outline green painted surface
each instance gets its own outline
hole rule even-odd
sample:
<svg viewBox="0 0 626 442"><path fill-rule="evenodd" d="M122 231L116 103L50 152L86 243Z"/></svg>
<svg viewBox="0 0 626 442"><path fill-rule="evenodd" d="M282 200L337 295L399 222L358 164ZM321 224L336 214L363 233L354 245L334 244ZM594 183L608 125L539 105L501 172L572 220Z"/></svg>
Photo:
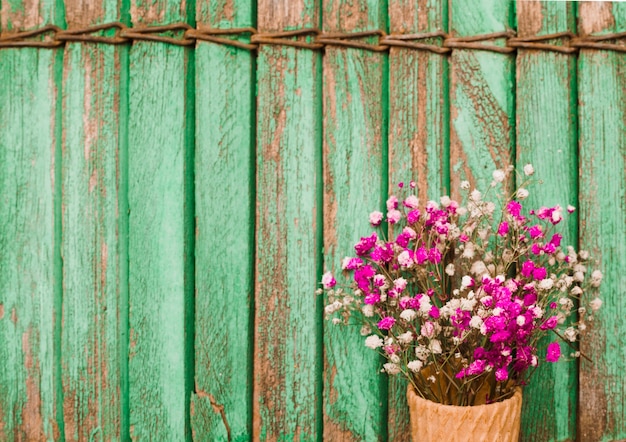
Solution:
<svg viewBox="0 0 626 442"><path fill-rule="evenodd" d="M603 304L596 321L583 341L582 349L594 362L582 361L579 410L581 440L612 441L626 438L626 383L623 378L626 368L626 342L623 319L626 309L624 259L626 252L626 54L612 52L583 50L580 54L578 66L579 73L580 165L581 245L600 258L600 267L604 277L600 292ZM583 32L597 34L626 31L626 4L614 3L599 3L582 5L578 14L583 18L579 26Z"/></svg>
<svg viewBox="0 0 626 442"><path fill-rule="evenodd" d="M341 261L345 256L353 254L353 246L361 237L372 233L367 218L371 211L383 208L387 184L387 151L386 128L387 121L386 72L387 64L386 55L346 48L327 47L323 62L324 76L324 267L338 275L341 284ZM324 440L384 441L387 431L387 376L380 373L381 363L376 353L365 347L358 327L334 326L329 322L324 325ZM348 2L327 0L323 4L324 32L349 32L385 28L386 5L375 1Z"/></svg>
<svg viewBox="0 0 626 442"><path fill-rule="evenodd" d="M318 56L314 53L293 48L262 47L258 55L257 116L256 262L253 433L254 439L288 441L292 440L311 441L319 437L317 423L317 386L320 361L317 354L318 328L317 299L312 289L316 287L317 236L317 193L319 184L316 164L319 160L319 113L316 104L320 98L317 80ZM259 27L268 25L260 22Z"/></svg>
<svg viewBox="0 0 626 442"><path fill-rule="evenodd" d="M126 240L120 234L119 222L128 216L120 208L120 157L118 146L120 49L111 46L71 43L65 49L63 83L64 97L62 162L63 166L63 233L62 237L63 279L62 375L64 395L63 411L66 440L121 440L122 396L126 393L121 386L121 360L127 358L127 354L120 354L123 327L121 323L126 314L126 306L121 302L120 295L127 283L120 271L120 261L126 260L119 242ZM67 2L66 8L69 27L76 27L116 20L116 2L109 6L110 15L100 16L92 10L85 10L75 3Z"/></svg>
<svg viewBox="0 0 626 442"><path fill-rule="evenodd" d="M0 372L0 440L54 440L59 436L59 336L60 306L59 213L59 168L54 166L59 157L58 97L60 57L57 51L18 50L11 49L0 51L0 77L7 79L0 91L0 280L0 358L3 362ZM50 2L33 2L29 11L18 1L2 1L2 32L29 30L55 18L54 4Z"/></svg>
<svg viewBox="0 0 626 442"><path fill-rule="evenodd" d="M192 427L195 440L232 441L248 440L252 427L252 397L254 268L255 166L255 107L254 86L256 79L253 55L249 51L201 41L196 48L196 146L195 162L196 204L196 303L195 394L192 401ZM197 2L198 24L207 27L243 27L254 26L251 1L247 0L232 3L211 1Z"/></svg>
<svg viewBox="0 0 626 442"><path fill-rule="evenodd" d="M189 126L187 94L194 81L188 82L187 74L190 64L189 51L184 48L150 42L136 42L130 50L129 119L129 266L130 340L129 348L130 402L130 434L133 439L143 439L157 436L163 440L183 440L191 435L188 425L189 413L188 401L190 390L185 320L188 313L188 298L193 291L190 255L192 245L188 235L193 226L193 218L189 219L189 176L193 177L193 165L189 158L189 151L193 146L193 133L188 133ZM132 24L139 25L183 21L186 17L178 2L162 2L150 3L131 3Z"/></svg>
<svg viewBox="0 0 626 442"><path fill-rule="evenodd" d="M516 113L517 123L517 167L530 163L535 166L536 173L535 178L544 181L541 185L533 185L525 207L578 205L578 172L576 104L576 83L575 60L571 56L554 52L521 50L517 57ZM534 374L529 386L525 387L522 420L522 441L560 441L576 439L576 427L578 360L571 358L569 362L563 361L557 364L542 363ZM542 35L575 30L574 5L568 2L527 2L519 5L517 12L518 32L519 36ZM560 226L564 244L577 246L577 213L566 218L565 225ZM548 336L540 345L545 347L555 336Z"/></svg>
<svg viewBox="0 0 626 442"><path fill-rule="evenodd" d="M423 205L429 199L437 199L449 190L448 158L449 154L448 119L448 60L446 55L401 48L391 48L389 59L389 188L394 191L399 182L409 183L413 179L417 184L416 192ZM410 0L391 0L389 4L390 34L437 32L447 27L447 3L440 0L424 0L417 2ZM410 442L408 405L406 400L407 380L402 376L392 376L389 381L389 440L400 442Z"/></svg>
<svg viewBox="0 0 626 442"><path fill-rule="evenodd" d="M514 56L485 51L460 49L453 51L450 57L450 120L450 160L451 194L458 195L460 181L469 180L472 186L482 190L487 188L492 179L491 174L493 170L512 164L515 108L514 107ZM511 12L512 3L495 0L484 0L478 3L474 1L459 0L451 3L450 16L450 31L456 36L466 36L505 31L513 19Z"/></svg>

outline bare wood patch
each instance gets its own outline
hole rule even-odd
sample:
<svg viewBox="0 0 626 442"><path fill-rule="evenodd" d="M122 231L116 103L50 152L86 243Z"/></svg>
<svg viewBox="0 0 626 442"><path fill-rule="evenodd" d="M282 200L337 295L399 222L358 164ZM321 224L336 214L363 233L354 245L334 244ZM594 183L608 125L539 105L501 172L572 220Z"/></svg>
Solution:
<svg viewBox="0 0 626 442"><path fill-rule="evenodd" d="M615 22L613 14L613 3L608 1L604 2L585 1L580 3L580 7L579 16L583 18L580 21L580 28L583 34L590 34L606 30L611 29L615 26Z"/></svg>

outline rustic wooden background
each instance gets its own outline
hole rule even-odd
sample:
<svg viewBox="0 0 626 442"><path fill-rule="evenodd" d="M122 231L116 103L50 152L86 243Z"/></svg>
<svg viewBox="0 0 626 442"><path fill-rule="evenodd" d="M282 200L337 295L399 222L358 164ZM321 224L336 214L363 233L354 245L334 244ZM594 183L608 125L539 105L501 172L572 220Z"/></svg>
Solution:
<svg viewBox="0 0 626 442"><path fill-rule="evenodd" d="M0 48L0 440L154 440L243 441L247 440L408 441L404 382L378 374L380 360L364 346L357 330L348 335L322 322L323 299L313 293L324 269L333 269L367 227L367 213L382 205L391 183L416 179L422 199L455 189L463 178L485 186L494 167L532 162L545 183L534 190L533 202L579 206L579 222L570 224L565 239L598 255L605 277L601 315L584 339L583 350L595 361L542 366L525 392L522 441L606 441L626 438L626 109L626 53L585 48L575 55L521 49L512 55L458 48L448 55L394 47L387 54L329 45L324 52L263 44L257 53L204 41L189 49L152 41L119 46L75 42L56 49ZM514 29L521 37L571 31L583 36L626 31L626 3L479 0L1 0L2 35L53 23L67 30L119 20L133 27L181 22L211 28L255 27L261 32L318 27L325 32L381 29L395 34L444 30L461 37Z"/></svg>

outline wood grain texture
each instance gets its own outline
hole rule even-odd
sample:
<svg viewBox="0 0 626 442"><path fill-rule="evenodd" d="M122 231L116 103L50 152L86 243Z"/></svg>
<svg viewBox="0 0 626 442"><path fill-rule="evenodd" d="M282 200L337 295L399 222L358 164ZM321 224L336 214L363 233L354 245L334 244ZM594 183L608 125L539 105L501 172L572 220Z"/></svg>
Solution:
<svg viewBox="0 0 626 442"><path fill-rule="evenodd" d="M193 176L193 166L189 160L189 150L194 140L187 129L194 121L187 118L188 108L187 94L188 88L189 51L180 47L150 42L135 42L130 51L129 134L129 264L130 342L129 347L130 397L130 434L133 439L182 440L191 436L187 402L190 390L188 375L186 318L189 296L193 296L193 274L189 274L190 252L189 229L193 229L193 221L188 218L190 188L188 178ZM177 1L137 2L131 4L132 25L137 26L186 21L185 5Z"/></svg>
<svg viewBox="0 0 626 442"><path fill-rule="evenodd" d="M473 188L485 190L491 181L491 174L493 170L512 164L512 145L515 113L513 88L514 80L514 56L484 51L455 49L450 58L450 103L450 161L451 191L454 196L458 196L459 183L463 180L469 180ZM510 27L513 20L511 12L511 3L497 0L483 0L479 2L465 0L451 1L450 20L450 32L455 36L470 36L503 31Z"/></svg>
<svg viewBox="0 0 626 442"><path fill-rule="evenodd" d="M120 50L112 46L69 43L64 53L63 152L63 239L62 243L64 287L62 349L65 436L66 440L104 440L121 439L122 405L121 370L121 353L121 318L125 316L127 306L120 304L120 289L129 282L120 278L120 261L127 258L120 255L120 234L117 221L128 214L120 212L120 156L118 151ZM69 27L80 27L118 20L117 1L92 3L86 10L81 2L66 1L67 21Z"/></svg>
<svg viewBox="0 0 626 442"><path fill-rule="evenodd" d="M449 143L448 98L448 61L446 56L429 52L400 48L391 48L389 59L389 188L395 190L398 183L414 180L418 183L417 194L423 203L430 199L435 199L449 191L448 154ZM402 33L408 34L440 31L447 28L447 3L440 0L391 0L388 7L391 34ZM406 442L410 441L408 405L406 400L407 382L403 376L390 377L389 388L389 440Z"/></svg>
<svg viewBox="0 0 626 442"><path fill-rule="evenodd" d="M519 50L516 61L517 77L516 93L517 143L517 164L519 168L528 163L535 165L537 179L542 180L544 184L533 186L530 190L531 194L527 201L527 207L578 205L578 162L576 132L576 72L575 59L568 55L545 51ZM576 439L576 425L577 393L578 361L572 360L555 364L541 363L524 392L522 424L522 440L562 441ZM518 36L526 37L568 31L575 32L574 4L566 2L519 1L517 7ZM577 246L577 216L569 216L561 230L565 244ZM553 338L549 336L540 344L540 354Z"/></svg>
<svg viewBox="0 0 626 442"><path fill-rule="evenodd" d="M3 362L0 372L0 440L31 441L53 440L59 437L57 384L58 366L58 338L55 334L55 321L60 321L59 301L60 285L57 225L58 190L56 161L59 144L57 111L59 58L57 51L39 51L35 49L8 49L0 51L0 76L6 80L0 91L0 340L0 358ZM56 21L54 6L49 2L22 2L4 0L2 4L2 33L32 29L43 23Z"/></svg>
<svg viewBox="0 0 626 442"><path fill-rule="evenodd" d="M292 440L309 441L318 439L318 389L320 368L317 302L315 290L319 252L317 245L319 205L317 201L320 142L319 87L319 55L311 51L279 46L261 46L258 55L257 86L257 150L255 326L253 424L252 440ZM258 27L261 32L297 27L317 26L319 4L314 1L277 1L263 0L258 3Z"/></svg>
<svg viewBox="0 0 626 442"><path fill-rule="evenodd" d="M387 180L386 147L387 142L386 55L354 49L327 46L324 58L324 232L325 269L341 274L340 262L343 257L352 253L354 244L363 236L369 234L368 213L381 208ZM377 353L365 347L358 327L345 328L327 323L324 327L324 439L339 441L365 441L380 440L386 438L387 376L379 373L381 366ZM371 30L385 28L383 3L376 1L355 1L325 0L323 4L323 30L327 32Z"/></svg>
<svg viewBox="0 0 626 442"><path fill-rule="evenodd" d="M255 157L254 135L255 127L255 64L252 52L200 41L196 48L196 152L195 156L196 196L196 310L195 386L197 394L192 397L192 425L194 440L231 441L248 441L252 428L252 369L254 277ZM207 1L197 1L197 21L200 28L233 28L255 26L252 1Z"/></svg>
<svg viewBox="0 0 626 442"><path fill-rule="evenodd" d="M581 361L579 406L579 440L600 441L621 440L626 438L626 383L623 375L626 370L626 342L623 317L626 313L624 258L626 251L626 54L604 51L582 50L579 56L579 78L580 164L581 246L599 258L601 271L604 275L600 293L603 303L597 319L582 340L582 349L594 362ZM599 3L585 2L579 6L579 32L586 35L626 31L626 4L605 2Z"/></svg>

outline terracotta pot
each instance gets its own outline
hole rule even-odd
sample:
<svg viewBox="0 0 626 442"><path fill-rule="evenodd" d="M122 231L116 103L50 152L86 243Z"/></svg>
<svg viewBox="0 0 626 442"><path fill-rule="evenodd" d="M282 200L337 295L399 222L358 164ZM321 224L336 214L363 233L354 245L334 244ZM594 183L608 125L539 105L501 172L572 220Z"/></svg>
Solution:
<svg viewBox="0 0 626 442"><path fill-rule="evenodd" d="M407 396L410 412L412 442L419 442L491 442L517 442L519 437L521 416L522 394L521 388L518 388L513 396L506 400L492 404L471 406L458 406L444 405L424 399L417 394L412 385L409 385Z"/></svg>

